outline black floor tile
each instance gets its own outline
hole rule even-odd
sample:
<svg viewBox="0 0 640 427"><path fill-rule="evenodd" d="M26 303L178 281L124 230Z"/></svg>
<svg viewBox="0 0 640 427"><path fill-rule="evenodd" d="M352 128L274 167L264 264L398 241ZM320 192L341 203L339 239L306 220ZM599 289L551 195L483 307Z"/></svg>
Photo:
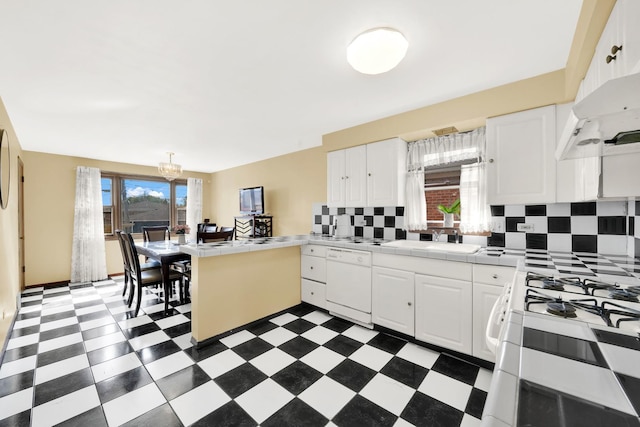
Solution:
<svg viewBox="0 0 640 427"><path fill-rule="evenodd" d="M84 343L76 343L71 345L51 350L50 351L38 354L37 361L37 367L40 367L72 357L77 356L84 353Z"/></svg>
<svg viewBox="0 0 640 427"><path fill-rule="evenodd" d="M198 348L194 346L184 350L185 353L190 356L192 360L197 363L202 361L212 356L228 349L228 347L218 341Z"/></svg>
<svg viewBox="0 0 640 427"><path fill-rule="evenodd" d="M295 398L262 423L261 427L319 427L327 425L329 420L317 411L304 402L299 399Z"/></svg>
<svg viewBox="0 0 640 427"><path fill-rule="evenodd" d="M394 357L381 369L381 373L402 383L413 388L418 388L428 373L428 369L410 362L398 357Z"/></svg>
<svg viewBox="0 0 640 427"><path fill-rule="evenodd" d="M63 312L49 315L41 317L41 324L64 319L75 316L75 311L73 310L74 309Z"/></svg>
<svg viewBox="0 0 640 427"><path fill-rule="evenodd" d="M274 346L258 337L257 337L252 339L237 346L233 347L232 351L233 351L247 361L248 361L268 351L274 347Z"/></svg>
<svg viewBox="0 0 640 427"><path fill-rule="evenodd" d="M195 364L190 366L156 381L156 383L167 400L169 401L211 380L210 377L197 365Z"/></svg>
<svg viewBox="0 0 640 427"><path fill-rule="evenodd" d="M304 356L319 347L319 345L303 337L299 336L294 338L279 346L278 348L290 355L298 359Z"/></svg>
<svg viewBox="0 0 640 427"><path fill-rule="evenodd" d="M183 425L168 403L166 403L138 417L123 425L127 427L182 427Z"/></svg>
<svg viewBox="0 0 640 427"><path fill-rule="evenodd" d="M317 325L304 319L297 319L297 320L290 322L282 326L285 328L293 332L298 334L302 334L307 331L315 327Z"/></svg>
<svg viewBox="0 0 640 427"><path fill-rule="evenodd" d="M82 332L83 340L88 340L115 333L120 331L119 327L115 322L110 324L106 325L100 327L87 330Z"/></svg>
<svg viewBox="0 0 640 427"><path fill-rule="evenodd" d="M0 379L0 398L5 396L25 389L33 386L34 376L35 370L31 370L25 372L16 374L5 378Z"/></svg>
<svg viewBox="0 0 640 427"><path fill-rule="evenodd" d="M371 369L349 359L346 359L326 374L327 376L356 392L358 392L375 376L376 372Z"/></svg>
<svg viewBox="0 0 640 427"><path fill-rule="evenodd" d="M353 399L346 404L332 420L336 425L341 426L393 426L398 417L383 408L382 408L360 395L356 395ZM439 424L415 424L418 425L424 425L435 426Z"/></svg>
<svg viewBox="0 0 640 427"><path fill-rule="evenodd" d="M288 310L288 312L292 314L297 316L302 317L312 312L317 310L317 308L311 305L304 303L301 304Z"/></svg>
<svg viewBox="0 0 640 427"><path fill-rule="evenodd" d="M374 338L367 342L367 344L392 354L396 354L408 341L404 340L382 333L378 333Z"/></svg>
<svg viewBox="0 0 640 427"><path fill-rule="evenodd" d="M96 388L102 404L114 399L153 382L153 380L144 367L138 367L107 379L96 384Z"/></svg>
<svg viewBox="0 0 640 427"><path fill-rule="evenodd" d="M422 393L416 392L407 405L401 414L401 418L415 425L450 427L458 427L462 421L464 413L448 405Z"/></svg>
<svg viewBox="0 0 640 427"><path fill-rule="evenodd" d="M322 324L322 326L337 332L341 333L345 331L354 325L353 323L339 318L333 318Z"/></svg>
<svg viewBox="0 0 640 427"><path fill-rule="evenodd" d="M18 314L16 317L16 321L32 319L35 318L40 317L41 313L40 311L33 311L35 312L24 313Z"/></svg>
<svg viewBox="0 0 640 427"><path fill-rule="evenodd" d="M8 350L6 350L4 354L3 363L14 361L22 358L32 356L37 354L39 343L34 343L36 344L32 344Z"/></svg>
<svg viewBox="0 0 640 427"><path fill-rule="evenodd" d="M278 327L279 326L269 321L260 321L246 328L246 330L252 333L257 336L269 331Z"/></svg>
<svg viewBox="0 0 640 427"><path fill-rule="evenodd" d="M481 419L485 403L487 396L487 392L481 390L474 387L471 392L471 394L464 412L479 419Z"/></svg>
<svg viewBox="0 0 640 427"><path fill-rule="evenodd" d="M95 365L124 355L134 351L130 344L126 341L124 341L92 351L87 354L89 361L90 365Z"/></svg>
<svg viewBox="0 0 640 427"><path fill-rule="evenodd" d="M106 419L102 408L98 406L90 410L76 416L61 423L56 425L56 427L83 427L87 426L96 427L107 427Z"/></svg>
<svg viewBox="0 0 640 427"><path fill-rule="evenodd" d="M46 341L52 339L57 338L71 334L80 332L80 327L78 324L69 325L64 327L56 328L48 331L40 332L40 341Z"/></svg>
<svg viewBox="0 0 640 427"><path fill-rule="evenodd" d="M228 372L214 379L214 380L230 397L235 398L266 379L268 376L247 362Z"/></svg>
<svg viewBox="0 0 640 427"><path fill-rule="evenodd" d="M297 361L277 372L271 378L277 383L294 395L298 395L314 383L324 375L306 364L299 361Z"/></svg>
<svg viewBox="0 0 640 427"><path fill-rule="evenodd" d="M30 425L30 420L31 410L27 410L22 412L6 418L0 420L0 427L24 427Z"/></svg>
<svg viewBox="0 0 640 427"><path fill-rule="evenodd" d="M93 320L101 319L105 317L111 317L111 315L109 311L105 309L105 310L95 312L77 316L79 324L80 323L81 323Z"/></svg>
<svg viewBox="0 0 640 427"><path fill-rule="evenodd" d="M466 383L470 385L474 385L480 367L464 361L442 353L432 367L432 370Z"/></svg>
<svg viewBox="0 0 640 427"><path fill-rule="evenodd" d="M164 310L158 312L149 314L149 316L152 320L156 321L162 319L171 317L180 314L180 312L174 309L170 308L166 313ZM164 303L161 299L159 303ZM154 305L156 304L151 304Z"/></svg>
<svg viewBox="0 0 640 427"><path fill-rule="evenodd" d="M32 326L18 329L16 329L11 332L10 339L17 338L29 335L32 335L40 332L40 325L36 325Z"/></svg>
<svg viewBox="0 0 640 427"><path fill-rule="evenodd" d="M98 298L90 300L89 300L73 304L76 310L80 309L97 305L104 304L102 298ZM116 306L122 305L122 301L118 301ZM109 307L109 304L106 304L107 307ZM112 304L114 303L109 303Z"/></svg>
<svg viewBox="0 0 640 427"><path fill-rule="evenodd" d="M182 323L166 329L163 329L166 334L172 338L174 338L191 332L191 323L190 321L188 322Z"/></svg>
<svg viewBox="0 0 640 427"><path fill-rule="evenodd" d="M93 376L90 368L86 368L67 375L39 384L35 386L34 401L34 406L40 405L93 384Z"/></svg>
<svg viewBox="0 0 640 427"><path fill-rule="evenodd" d="M175 353L182 350L173 340L168 340L155 345L138 350L137 353L143 363L146 364Z"/></svg>
<svg viewBox="0 0 640 427"><path fill-rule="evenodd" d="M130 339L142 336L150 333L155 332L161 329L156 323L152 322L132 328L126 329L121 330L127 338Z"/></svg>
<svg viewBox="0 0 640 427"><path fill-rule="evenodd" d="M192 427L209 427L213 426L218 427L255 427L257 424L250 415L247 414L236 402L232 400L226 404L202 418L193 424Z"/></svg>
<svg viewBox="0 0 640 427"><path fill-rule="evenodd" d="M363 343L352 339L343 335L338 335L330 340L324 344L324 346L338 353L348 357L356 351L356 350L364 345Z"/></svg>

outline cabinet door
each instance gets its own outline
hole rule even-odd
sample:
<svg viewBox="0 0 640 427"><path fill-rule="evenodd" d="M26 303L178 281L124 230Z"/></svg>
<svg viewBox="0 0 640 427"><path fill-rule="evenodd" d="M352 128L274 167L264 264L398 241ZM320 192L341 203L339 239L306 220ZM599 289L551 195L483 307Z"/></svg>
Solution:
<svg viewBox="0 0 640 427"><path fill-rule="evenodd" d="M345 150L338 150L340 151L329 152L327 155L327 205L331 207L345 207L345 201Z"/></svg>
<svg viewBox="0 0 640 427"><path fill-rule="evenodd" d="M371 207L396 206L404 206L404 189L406 162L406 142L398 138L373 143L367 145L367 204Z"/></svg>
<svg viewBox="0 0 640 427"><path fill-rule="evenodd" d="M415 292L416 297L415 306L416 314L415 337L420 340L467 354L472 354L472 287L471 282L417 274L415 278Z"/></svg>
<svg viewBox="0 0 640 427"><path fill-rule="evenodd" d="M597 78L597 85L598 87L613 78L620 77L623 71L622 63L626 48L622 51L612 55L612 47L622 45L621 18L621 2L618 2L614 7L611 13L598 43L596 47L592 64L596 66ZM608 55L616 58L607 62Z"/></svg>
<svg viewBox="0 0 640 427"><path fill-rule="evenodd" d="M346 168L345 179L346 186L345 191L345 206L350 207L366 207L366 145L345 149L346 154L345 159Z"/></svg>
<svg viewBox="0 0 640 427"><path fill-rule="evenodd" d="M620 15L623 51L621 51L619 57L621 61L622 73L624 75L640 72L640 25L637 24L640 17L640 1L636 0L618 0L617 5L621 8Z"/></svg>
<svg viewBox="0 0 640 427"><path fill-rule="evenodd" d="M326 309L326 288L325 284L302 278L301 281L301 300L321 308Z"/></svg>
<svg viewBox="0 0 640 427"><path fill-rule="evenodd" d="M555 148L556 144L555 129L555 105L535 109L489 119L487 121L487 179L489 204L498 204L551 203L555 202L556 171Z"/></svg>
<svg viewBox="0 0 640 427"><path fill-rule="evenodd" d="M486 328L493 305L498 298L502 290L502 286L497 286L474 282L473 287L473 356L493 362L495 362L495 355L488 349L485 338Z"/></svg>
<svg viewBox="0 0 640 427"><path fill-rule="evenodd" d="M414 273L405 271L377 267L373 267L372 272L372 319L373 323L412 336L414 335Z"/></svg>
<svg viewBox="0 0 640 427"><path fill-rule="evenodd" d="M301 258L301 277L321 282L326 283L326 259L321 257L302 255Z"/></svg>

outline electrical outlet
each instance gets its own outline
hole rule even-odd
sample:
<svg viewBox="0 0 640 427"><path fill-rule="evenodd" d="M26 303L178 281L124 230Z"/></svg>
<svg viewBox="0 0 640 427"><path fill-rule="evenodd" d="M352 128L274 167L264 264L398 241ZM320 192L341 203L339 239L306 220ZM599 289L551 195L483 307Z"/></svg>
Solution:
<svg viewBox="0 0 640 427"><path fill-rule="evenodd" d="M533 232L534 230L534 225L529 223L518 223L517 226L517 231L522 231Z"/></svg>

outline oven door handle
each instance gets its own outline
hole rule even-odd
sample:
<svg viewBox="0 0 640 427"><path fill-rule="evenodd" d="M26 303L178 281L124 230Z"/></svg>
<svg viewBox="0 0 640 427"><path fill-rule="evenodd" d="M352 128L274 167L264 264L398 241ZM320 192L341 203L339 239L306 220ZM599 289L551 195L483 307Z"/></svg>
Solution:
<svg viewBox="0 0 640 427"><path fill-rule="evenodd" d="M505 306L505 300L507 296L506 292L504 290L500 296L496 299L489 316L485 332L485 338L486 344L491 353L496 354L500 336L500 331L503 323L500 319L501 314Z"/></svg>

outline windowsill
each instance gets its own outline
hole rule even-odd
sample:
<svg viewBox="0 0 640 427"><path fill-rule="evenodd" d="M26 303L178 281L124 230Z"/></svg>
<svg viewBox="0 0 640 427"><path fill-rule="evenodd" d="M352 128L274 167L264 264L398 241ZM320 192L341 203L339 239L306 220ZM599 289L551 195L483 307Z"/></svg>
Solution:
<svg viewBox="0 0 640 427"><path fill-rule="evenodd" d="M429 234L433 234L433 232L445 232L441 234L445 234L458 233L459 235L476 236L480 236L487 237L491 235L491 232L471 233L462 233L459 228L459 223L454 223L454 227L444 227L441 221L428 221L427 226L429 227L425 230L407 230L412 233Z"/></svg>

